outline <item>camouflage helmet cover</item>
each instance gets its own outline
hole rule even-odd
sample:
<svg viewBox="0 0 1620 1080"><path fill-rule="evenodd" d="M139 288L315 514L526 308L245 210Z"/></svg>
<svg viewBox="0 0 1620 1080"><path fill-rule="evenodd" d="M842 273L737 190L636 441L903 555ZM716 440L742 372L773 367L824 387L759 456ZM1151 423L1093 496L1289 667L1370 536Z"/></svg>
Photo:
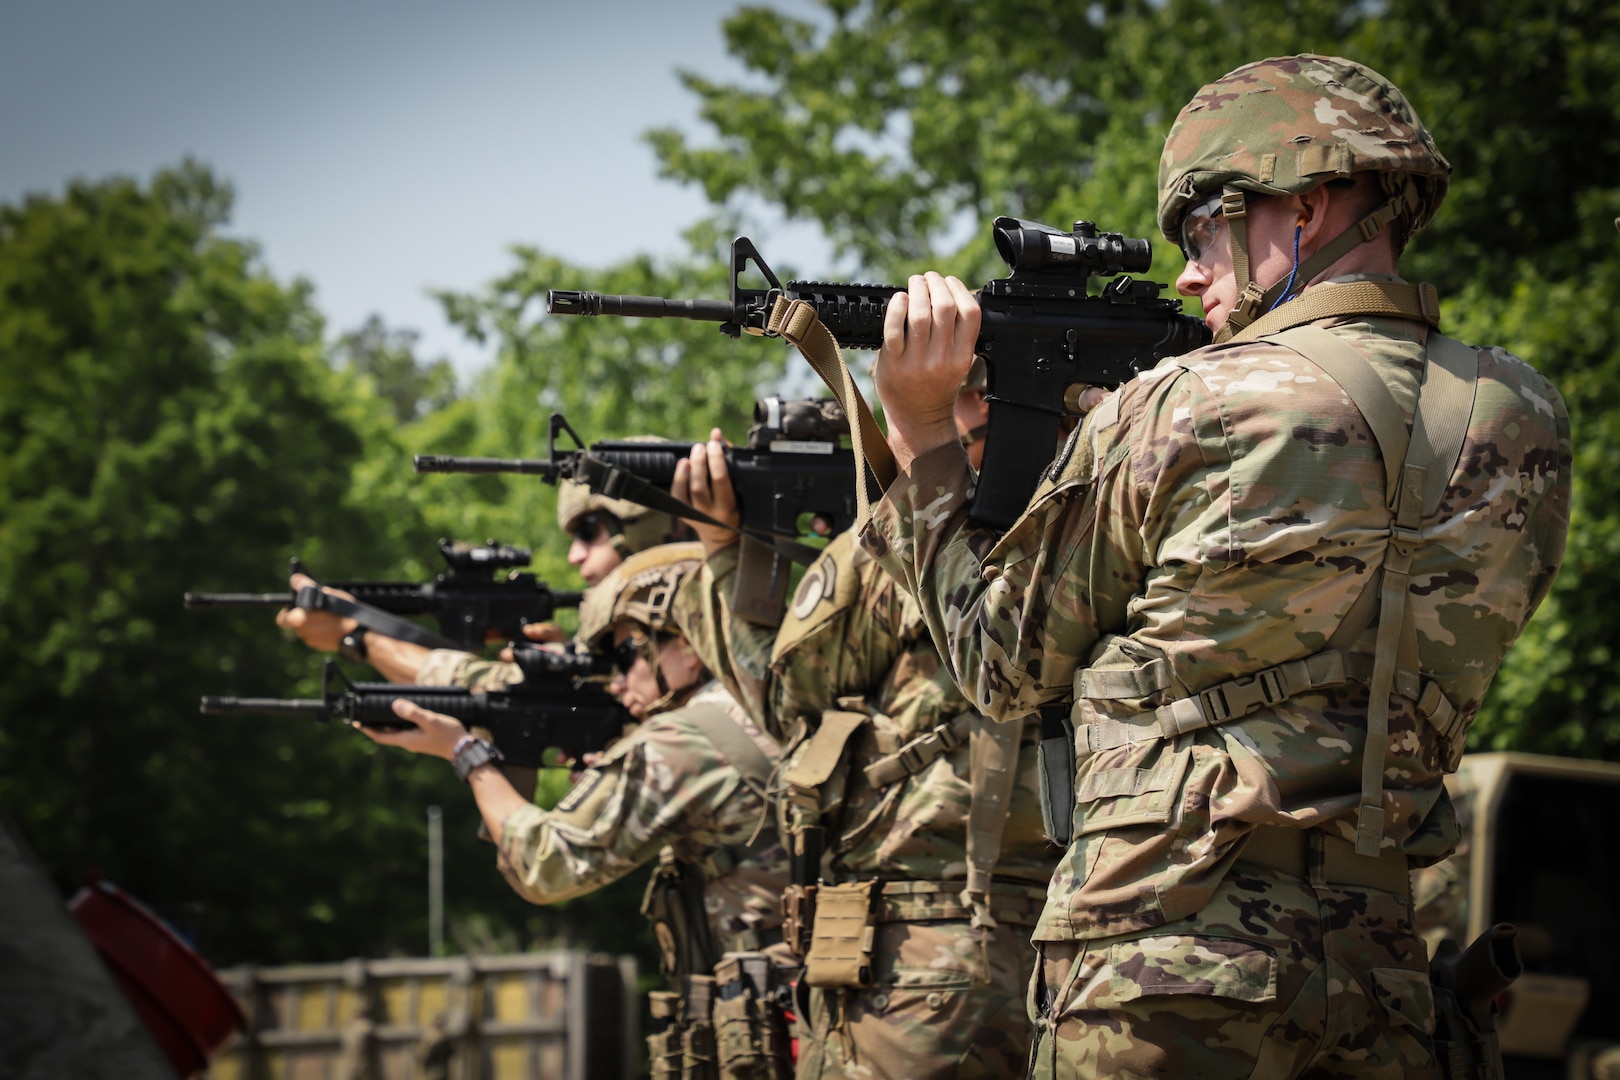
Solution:
<svg viewBox="0 0 1620 1080"><path fill-rule="evenodd" d="M1175 243L1185 210L1228 186L1258 194L1302 194L1327 181L1366 171L1382 174L1387 195L1401 194L1401 176L1411 179L1414 189L1402 218L1397 246L1431 220L1446 194L1451 167L1405 97L1388 79L1364 65L1337 57L1306 54L1262 60L1239 68L1205 86L1179 114L1167 138L1160 161L1158 223L1165 237Z"/></svg>
<svg viewBox="0 0 1620 1080"><path fill-rule="evenodd" d="M615 548L622 557L665 543L677 527L672 515L623 499L616 499L593 493L587 485L565 479L558 484L558 525L563 532L570 533L586 514L595 512L609 515L613 520L609 525Z"/></svg>
<svg viewBox="0 0 1620 1080"><path fill-rule="evenodd" d="M631 620L652 632L681 632L672 617L674 597L682 582L702 564L705 552L699 542L658 545L631 555L596 585L588 589L580 606L578 640L591 649L605 649L615 623Z"/></svg>

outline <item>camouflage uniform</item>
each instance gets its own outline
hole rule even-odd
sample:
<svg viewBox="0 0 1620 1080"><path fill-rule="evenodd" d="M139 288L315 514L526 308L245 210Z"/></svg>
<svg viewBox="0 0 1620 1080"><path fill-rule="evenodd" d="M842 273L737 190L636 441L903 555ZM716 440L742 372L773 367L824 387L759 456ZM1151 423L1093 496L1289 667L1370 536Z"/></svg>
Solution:
<svg viewBox="0 0 1620 1080"><path fill-rule="evenodd" d="M1433 1075L1424 946L1414 930L1405 867L1438 860L1457 842L1456 820L1441 785L1502 656L1548 588L1563 554L1570 484L1569 421L1557 392L1527 365L1498 348L1478 350L1476 394L1455 466L1440 467L1445 495L1408 535L1391 509L1378 433L1327 367L1338 346L1308 355L1251 334L1164 363L1104 400L1049 470L1024 516L1001 538L965 521L974 479L954 444L919 457L891 488L862 541L916 594L966 693L989 716L1018 719L1055 702L1076 730L1074 829L1035 936L1043 958L1029 1001L1039 1031L1031 1075L1362 1076ZM1357 158L1388 122L1406 129L1387 141L1406 152L1428 140L1397 90L1342 61L1306 58L1250 66L1205 89L1172 129L1161 174L1161 225L1174 240L1183 207L1254 169L1284 192L1308 190L1317 159L1345 174L1374 167ZM1376 807L1365 811L1362 756L1369 739L1376 627L1342 643L1335 632L1369 615L1397 567L1397 540L1412 559L1400 646L1413 642L1421 670L1394 685ZM1410 426L1430 332L1417 318L1344 313L1314 323L1362 356ZM1326 128L1326 138L1246 165L1243 147L1210 116L1225 108L1281 140ZM1231 168L1212 180L1184 172L1177 132L1217 125L1200 147ZM1432 214L1434 184L1404 187L1388 163L1408 231ZM1334 288L1322 283L1278 310L1309 311ZM1383 854L1356 855L1359 823Z"/></svg>
<svg viewBox="0 0 1620 1080"><path fill-rule="evenodd" d="M536 904L550 904L593 892L669 851L670 857L715 872L705 881L704 896L713 941L728 948L756 948L780 921L777 898L786 879L786 855L775 841L746 852L767 812L763 792L754 790L692 715L700 711L723 714L774 764L780 749L717 683L711 681L681 706L646 719L581 776L554 811L527 805L504 821L499 863L503 874L519 894ZM715 860L722 848L737 854Z"/></svg>
<svg viewBox="0 0 1620 1080"><path fill-rule="evenodd" d="M869 987L812 988L801 980L798 1076L1007 1076L1021 1071L1031 1030L1020 1006L1033 958L1026 941L1056 855L1042 837L1035 791L1033 727L1011 751L1016 769L988 906L997 926L975 929L961 895L967 868L972 729L996 729L968 709L938 658L916 608L854 543L853 533L836 538L803 578L778 633L733 616L727 602L740 560L736 545L714 555L682 589L688 636L715 672L787 748L777 788L779 828L787 834L807 819L826 826L826 857L817 868L825 884L876 880ZM894 767L899 749L925 736L914 772L868 773L882 761ZM832 767L820 785L797 783L817 753ZM930 733L962 716L948 748ZM834 720L848 721L846 742L828 748Z"/></svg>

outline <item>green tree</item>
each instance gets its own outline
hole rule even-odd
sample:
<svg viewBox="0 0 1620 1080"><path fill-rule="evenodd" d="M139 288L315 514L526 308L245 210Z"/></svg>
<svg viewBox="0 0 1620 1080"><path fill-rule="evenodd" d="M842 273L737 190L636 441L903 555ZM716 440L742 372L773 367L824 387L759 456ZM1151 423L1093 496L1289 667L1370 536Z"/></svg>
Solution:
<svg viewBox="0 0 1620 1080"><path fill-rule="evenodd" d="M416 331L389 329L375 313L358 329L341 335L335 349L339 361L354 371L373 380L378 394L388 400L399 423L404 424L447 405L456 398L455 376L449 361L442 357L429 361L419 360L414 351L420 336Z"/></svg>
<svg viewBox="0 0 1620 1080"><path fill-rule="evenodd" d="M283 719L198 716L199 694L309 695L315 661L303 646L284 642L263 613L184 612L179 599L186 589L276 588L290 553L333 572L422 574L432 538L392 473L409 476L387 403L361 377L331 367L307 284L279 284L262 269L252 245L222 236L233 193L207 169L190 161L143 184L124 178L74 182L62 193L0 208L0 665L0 800L65 891L94 869L197 929L216 962L313 960L421 949L426 944L425 890L399 886L425 878L424 809L431 801L445 805L456 903L493 911L510 892L490 871L467 794L440 763L384 752L351 732Z"/></svg>

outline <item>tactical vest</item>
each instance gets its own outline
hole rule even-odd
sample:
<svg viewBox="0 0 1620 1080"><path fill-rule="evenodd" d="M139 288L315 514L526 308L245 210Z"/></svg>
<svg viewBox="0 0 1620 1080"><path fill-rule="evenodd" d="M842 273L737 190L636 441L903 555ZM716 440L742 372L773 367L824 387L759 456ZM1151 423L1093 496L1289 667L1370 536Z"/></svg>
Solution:
<svg viewBox="0 0 1620 1080"><path fill-rule="evenodd" d="M1421 542L1420 524L1436 512L1458 461L1473 409L1479 351L1438 334L1438 303L1431 286L1389 282L1324 283L1245 329L1233 341L1267 340L1294 350L1325 370L1355 403L1375 437L1386 468L1386 500L1390 521L1383 563L1321 651L1211 686L1135 716L1084 722L1068 703L1042 710L1042 807L1049 833L1058 843L1071 843L1076 800L1123 791L1075 791L1077 756L1140 742L1173 739L1188 732L1233 722L1293 697L1358 681L1367 683L1370 692L1355 854L1377 859L1384 830L1382 795L1390 693L1407 697L1440 737L1447 771L1455 771L1468 725L1438 685L1422 672L1415 625L1408 606L1410 569ZM1333 316L1371 315L1420 320L1430 325L1423 376L1410 434L1403 413L1381 376L1350 343L1322 328L1304 324ZM1127 671L1078 671L1074 698L1114 700L1178 693L1166 664L1151 662Z"/></svg>
<svg viewBox="0 0 1620 1080"><path fill-rule="evenodd" d="M765 821L756 837L745 845L727 845L705 851L699 860L683 860L672 845L664 848L643 899L642 912L651 922L659 944L666 974L678 982L690 976L710 973L725 952L755 951L774 942L775 935L752 930L730 934L722 941L714 941L703 898L707 884L731 872L735 867L778 842L774 829ZM722 705L689 705L681 711L682 718L697 727L722 758L738 772L744 785L766 802L767 784L775 766Z"/></svg>
<svg viewBox="0 0 1620 1080"><path fill-rule="evenodd" d="M782 771L777 791L784 804L792 884L784 896L784 939L806 966L804 981L812 987L859 987L872 982L871 957L877 922L922 919L968 919L976 929L995 927L998 918L1032 926L1044 901L1044 887L992 882L1015 785L1023 724L999 724L966 710L906 740L900 726L861 696L843 697L797 734L787 753L798 753L791 766ZM966 841L967 881L824 881L823 857L831 848L855 844L893 807L906 782L963 744L970 747L970 796ZM794 648L859 602L855 568L864 557L846 532L801 583L778 637L773 663L784 660ZM877 799L860 821L845 821L846 794L857 766Z"/></svg>

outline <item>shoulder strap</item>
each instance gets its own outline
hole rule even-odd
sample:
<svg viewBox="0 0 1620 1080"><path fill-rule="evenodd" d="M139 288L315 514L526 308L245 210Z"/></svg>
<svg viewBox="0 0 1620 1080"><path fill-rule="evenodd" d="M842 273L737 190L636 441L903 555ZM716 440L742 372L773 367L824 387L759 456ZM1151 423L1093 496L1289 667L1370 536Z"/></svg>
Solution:
<svg viewBox="0 0 1620 1080"><path fill-rule="evenodd" d="M1385 464L1388 504L1394 516L1380 578L1377 634L1371 679L1356 846L1359 855L1377 856L1384 832L1383 775L1388 743L1389 699L1400 675L1401 690L1416 698L1420 683L1415 627L1407 610L1410 570L1421 539L1419 529L1427 507L1437 508L1462 447L1477 381L1477 353L1437 334L1431 343L1410 437L1386 384L1360 352L1344 340L1317 326L1300 326L1275 335L1271 338L1318 363L1347 391L1372 428Z"/></svg>
<svg viewBox="0 0 1620 1080"><path fill-rule="evenodd" d="M746 785L763 796L774 765L726 708L716 703L687 707L682 713L683 718L692 723L727 761L738 771Z"/></svg>

